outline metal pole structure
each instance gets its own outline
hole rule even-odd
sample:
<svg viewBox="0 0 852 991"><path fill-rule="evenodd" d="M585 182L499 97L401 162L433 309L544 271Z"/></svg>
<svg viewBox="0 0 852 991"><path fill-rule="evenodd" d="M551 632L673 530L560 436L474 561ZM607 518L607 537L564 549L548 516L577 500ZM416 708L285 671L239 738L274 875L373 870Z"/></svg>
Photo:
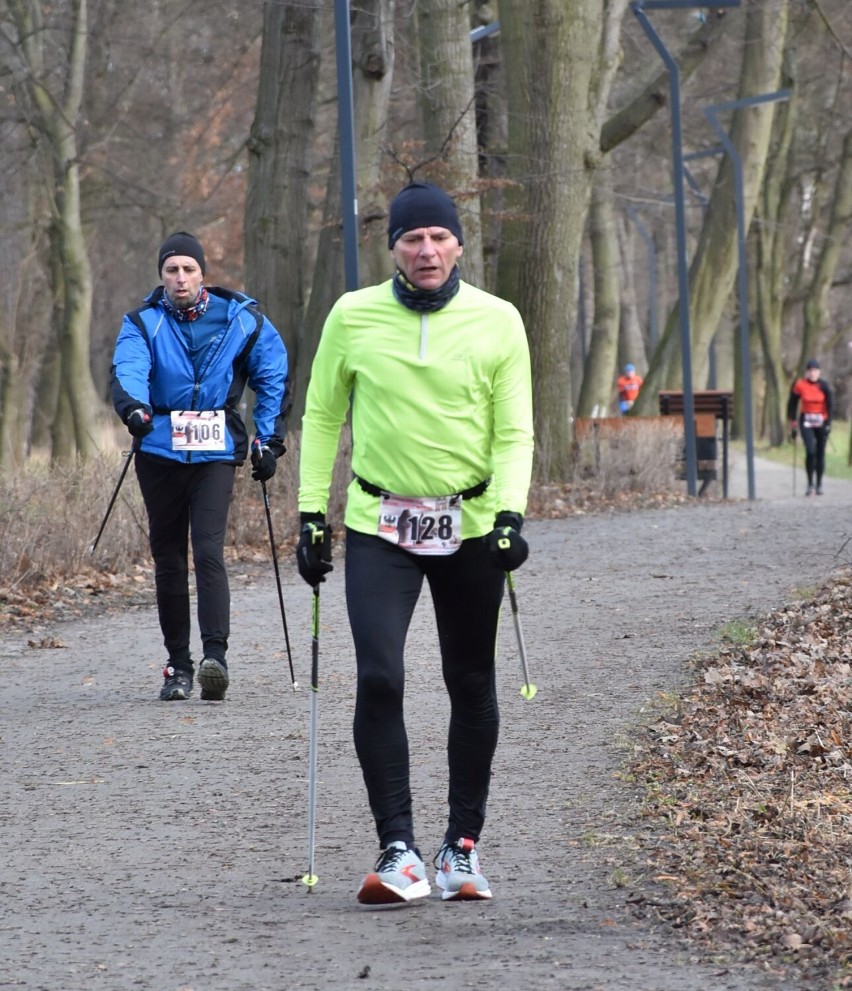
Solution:
<svg viewBox="0 0 852 991"><path fill-rule="evenodd" d="M645 244L647 251L648 297L649 341L652 349L656 348L658 340L657 268L656 247L653 237L634 207L630 206L627 209L627 214Z"/></svg>
<svg viewBox="0 0 852 991"><path fill-rule="evenodd" d="M345 287L348 292L359 288L358 239L358 210L356 176L351 43L350 10L349 0L335 0L335 22L339 144L340 148L341 202L343 218Z"/></svg>
<svg viewBox="0 0 852 991"><path fill-rule="evenodd" d="M743 400L747 463L748 495L749 500L755 500L754 438L751 381L746 240L747 233L745 219L742 159L729 136L718 122L717 113L790 99L791 90L785 89L771 93L710 106L704 109L705 116L716 132L731 159L734 171L738 250L738 281L741 361L743 381Z"/></svg>
<svg viewBox="0 0 852 991"><path fill-rule="evenodd" d="M669 77L672 129L672 152L674 193L676 217L679 296L679 323L681 347L683 387L683 407L687 488L689 496L697 496L697 464L691 350L688 262L686 234L683 158L681 114L680 74L677 62L665 46L646 15L645 10L695 9L705 7L706 3L697 3L692 0L632 0L631 8L667 69ZM741 0L714 0L714 7L738 7Z"/></svg>

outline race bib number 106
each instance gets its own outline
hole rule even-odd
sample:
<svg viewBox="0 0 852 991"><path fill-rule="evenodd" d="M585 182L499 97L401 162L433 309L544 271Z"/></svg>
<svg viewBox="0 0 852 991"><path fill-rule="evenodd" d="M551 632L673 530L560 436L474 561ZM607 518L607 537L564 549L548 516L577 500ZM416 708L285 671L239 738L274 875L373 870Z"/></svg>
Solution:
<svg viewBox="0 0 852 991"><path fill-rule="evenodd" d="M226 438L225 415L223 410L211 411L171 411L172 450L222 451L226 449Z"/></svg>

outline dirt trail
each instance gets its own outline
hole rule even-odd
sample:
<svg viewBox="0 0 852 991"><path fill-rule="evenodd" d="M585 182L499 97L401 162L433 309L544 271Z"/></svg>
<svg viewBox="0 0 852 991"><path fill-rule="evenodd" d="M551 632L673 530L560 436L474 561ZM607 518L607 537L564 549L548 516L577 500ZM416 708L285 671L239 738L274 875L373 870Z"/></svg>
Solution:
<svg viewBox="0 0 852 991"><path fill-rule="evenodd" d="M62 991L261 991L293 988L374 990L479 988L626 991L804 991L802 983L746 967L695 961L674 935L632 917L613 876L630 861L623 839L635 796L616 777L632 727L646 701L683 684L692 652L712 647L722 622L767 612L847 562L852 485L829 481L823 498L792 497L791 470L760 462L756 467L757 499L641 513L528 523L532 555L516 579L537 699L525 702L511 616L505 609L498 661L503 723L482 854L496 898L489 904L444 904L434 895L423 905L395 911L363 910L354 901L355 886L375 857L375 839L350 738L354 661L345 617L341 563L322 590L319 791L316 862L319 884L311 895L298 880L306 868L308 691L290 691L273 572L233 578L232 688L226 704L156 702L161 654L155 614L151 608L50 628L67 649L33 650L22 632L0 638L2 693L0 804L0 987ZM447 715L427 594L416 614L408 655L408 712L419 844L431 858L442 833L446 791L444 737ZM308 680L310 593L288 561L281 561L290 632L300 683ZM742 461L733 466L731 496L746 492Z"/></svg>

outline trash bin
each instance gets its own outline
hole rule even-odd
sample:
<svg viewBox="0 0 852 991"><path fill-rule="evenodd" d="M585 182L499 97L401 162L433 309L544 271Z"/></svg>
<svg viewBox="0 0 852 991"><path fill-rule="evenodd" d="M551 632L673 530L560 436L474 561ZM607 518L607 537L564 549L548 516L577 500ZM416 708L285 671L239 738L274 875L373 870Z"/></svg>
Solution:
<svg viewBox="0 0 852 991"><path fill-rule="evenodd" d="M696 473L701 485L698 495L703 495L710 483L718 478L718 451L717 420L721 420L723 427L723 497L728 497L728 427L733 410L732 393L718 390L707 390L693 393L693 403L696 455ZM683 391L660 391L659 396L660 411L662 415L683 415ZM685 456L682 478L686 478Z"/></svg>

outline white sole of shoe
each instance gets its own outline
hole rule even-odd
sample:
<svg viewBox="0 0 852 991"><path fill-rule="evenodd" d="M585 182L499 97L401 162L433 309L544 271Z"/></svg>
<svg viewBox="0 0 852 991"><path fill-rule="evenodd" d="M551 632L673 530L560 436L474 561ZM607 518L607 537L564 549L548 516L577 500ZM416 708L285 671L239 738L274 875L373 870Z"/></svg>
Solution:
<svg viewBox="0 0 852 991"><path fill-rule="evenodd" d="M442 890L442 900L464 901L487 900L492 898L492 893L490 889L479 890L471 883L465 883L457 890Z"/></svg>
<svg viewBox="0 0 852 991"><path fill-rule="evenodd" d="M474 882L463 882L458 888L447 890L445 880L442 874L436 875L436 885L442 892L442 900L485 900L493 898L490 888L478 889Z"/></svg>

